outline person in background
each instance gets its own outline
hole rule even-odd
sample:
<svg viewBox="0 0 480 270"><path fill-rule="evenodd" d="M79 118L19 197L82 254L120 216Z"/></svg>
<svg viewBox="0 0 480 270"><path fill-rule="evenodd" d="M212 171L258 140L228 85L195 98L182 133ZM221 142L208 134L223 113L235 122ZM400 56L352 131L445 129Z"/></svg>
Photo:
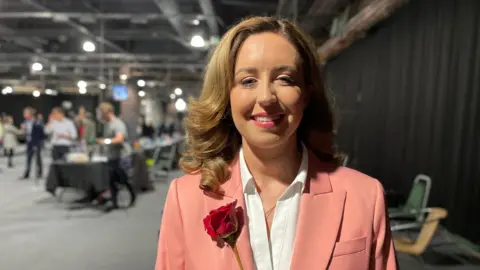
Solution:
<svg viewBox="0 0 480 270"><path fill-rule="evenodd" d="M24 134L27 147L26 155L27 159L25 171L23 177L20 179L28 179L30 174L31 164L32 159L35 153L36 159L37 178L41 178L42 176L43 167L41 153L42 145L45 138L44 127L43 123L39 122L34 117L35 111L32 107L28 107L24 109L23 115L25 119L21 126L21 133Z"/></svg>
<svg viewBox="0 0 480 270"><path fill-rule="evenodd" d="M74 142L77 138L77 131L75 126L73 122L65 117L63 110L59 107L55 107L52 111L50 116L49 121L46 127L46 133L52 135L51 141L52 147L52 157L54 161L65 160L66 156Z"/></svg>
<svg viewBox="0 0 480 270"><path fill-rule="evenodd" d="M101 145L105 145L107 149L108 164L109 168L110 188L112 205L106 208L106 213L112 210L118 208L117 201L117 195L118 191L117 184L121 184L125 186L130 193L132 199L130 205L131 207L135 201L135 194L132 187L128 181L128 177L121 165L121 157L124 144L128 135L126 126L124 122L115 116L114 109L110 103L102 103L99 107L99 112L101 120L106 122L105 133L105 138L101 138L97 139L97 143Z"/></svg>
<svg viewBox="0 0 480 270"><path fill-rule="evenodd" d="M141 138L149 138L153 139L154 135L155 135L155 131L151 124L150 124L146 121L145 116L141 116L139 119L137 129L138 136Z"/></svg>
<svg viewBox="0 0 480 270"><path fill-rule="evenodd" d="M40 113L38 113L36 117L37 121L38 121L42 123L44 123L44 118L42 114Z"/></svg>
<svg viewBox="0 0 480 270"><path fill-rule="evenodd" d="M2 148L4 136L4 127L5 117L0 117L0 148ZM7 154L4 147L4 153L6 157L7 155Z"/></svg>
<svg viewBox="0 0 480 270"><path fill-rule="evenodd" d="M8 157L8 166L9 168L13 168L13 156L18 143L17 139L17 135L18 135L22 133L22 131L14 126L13 117L9 116L6 116L4 122L4 143L3 145Z"/></svg>
<svg viewBox="0 0 480 270"><path fill-rule="evenodd" d="M96 129L95 124L90 118L88 113L82 105L79 109L78 114L76 118L76 122L78 131L78 136L80 140L85 142L89 144L95 143L96 135Z"/></svg>
<svg viewBox="0 0 480 270"><path fill-rule="evenodd" d="M4 118L2 117L0 117L0 151L3 146L4 135L3 126ZM3 148L4 150L4 155L7 156L7 152L6 152L5 148ZM1 174L2 170L0 167L0 172Z"/></svg>

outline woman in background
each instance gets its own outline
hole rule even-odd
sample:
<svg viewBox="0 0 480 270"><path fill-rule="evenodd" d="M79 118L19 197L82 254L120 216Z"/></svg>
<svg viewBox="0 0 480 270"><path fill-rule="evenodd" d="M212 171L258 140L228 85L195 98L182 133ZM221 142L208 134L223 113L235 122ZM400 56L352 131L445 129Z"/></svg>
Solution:
<svg viewBox="0 0 480 270"><path fill-rule="evenodd" d="M13 167L13 156L18 143L17 140L17 135L21 133L20 129L19 129L14 126L13 117L11 116L7 116L5 117L4 128L4 148L8 158L8 167L11 168Z"/></svg>

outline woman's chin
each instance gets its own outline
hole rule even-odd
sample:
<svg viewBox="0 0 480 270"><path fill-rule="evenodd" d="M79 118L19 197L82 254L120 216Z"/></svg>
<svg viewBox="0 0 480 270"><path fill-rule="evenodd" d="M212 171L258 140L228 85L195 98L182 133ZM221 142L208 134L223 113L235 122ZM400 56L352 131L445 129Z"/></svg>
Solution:
<svg viewBox="0 0 480 270"><path fill-rule="evenodd" d="M252 136L248 136L248 138L244 137L244 142L246 142L249 146L253 148L264 149L273 149L281 146L287 143L288 139L284 136L272 133L268 134L262 133L264 134L256 134Z"/></svg>

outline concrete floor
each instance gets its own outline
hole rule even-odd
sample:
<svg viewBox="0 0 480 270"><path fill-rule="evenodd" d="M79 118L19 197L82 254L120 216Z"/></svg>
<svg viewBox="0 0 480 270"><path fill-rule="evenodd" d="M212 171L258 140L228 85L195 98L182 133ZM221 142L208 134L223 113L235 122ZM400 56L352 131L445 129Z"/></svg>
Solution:
<svg viewBox="0 0 480 270"><path fill-rule="evenodd" d="M0 270L21 270L25 269L46 270L149 270L154 268L156 254L156 246L161 215L167 187L167 183L156 183L156 191L139 196L136 206L126 211L113 211L107 215L92 209L69 211L66 203L60 203L52 196L44 190L44 183L42 179L37 187L32 180L17 180L22 175L24 158L20 156L15 158L16 167L12 169L6 169L6 158L0 158L0 167L3 171L0 175ZM65 202L79 195L69 190L64 197ZM44 164L49 164L47 159Z"/></svg>

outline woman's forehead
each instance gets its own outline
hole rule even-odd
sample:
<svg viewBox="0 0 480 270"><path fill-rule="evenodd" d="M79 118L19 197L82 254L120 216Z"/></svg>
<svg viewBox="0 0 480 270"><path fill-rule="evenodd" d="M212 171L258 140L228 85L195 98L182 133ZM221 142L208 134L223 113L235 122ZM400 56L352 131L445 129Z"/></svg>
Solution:
<svg viewBox="0 0 480 270"><path fill-rule="evenodd" d="M237 56L235 70L248 67L254 67L258 68L276 66L296 66L298 58L298 54L295 47L284 37L275 33L263 33L259 34L255 34L247 38L240 47Z"/></svg>

